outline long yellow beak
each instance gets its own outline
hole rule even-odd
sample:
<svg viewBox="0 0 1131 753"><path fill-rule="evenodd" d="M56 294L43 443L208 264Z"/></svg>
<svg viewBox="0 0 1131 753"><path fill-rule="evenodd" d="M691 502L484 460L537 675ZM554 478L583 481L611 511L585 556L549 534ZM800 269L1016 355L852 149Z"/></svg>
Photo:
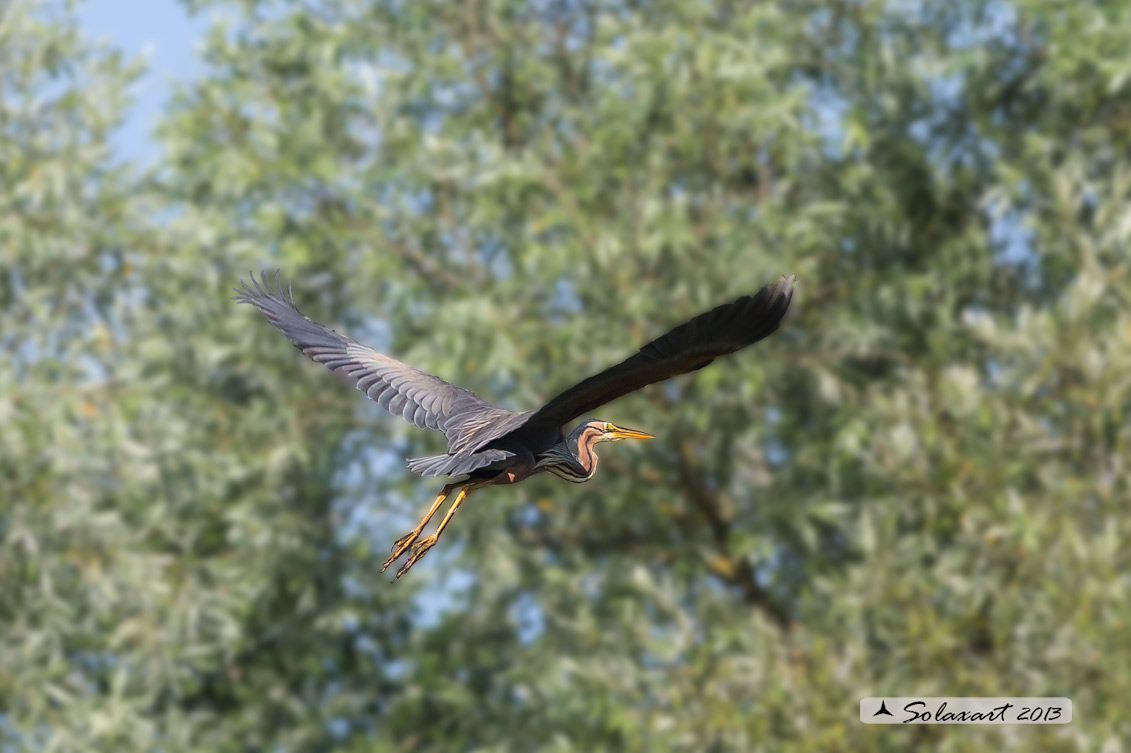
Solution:
<svg viewBox="0 0 1131 753"><path fill-rule="evenodd" d="M613 426L613 430L612 432L615 438L620 439L652 439L656 436L645 432Z"/></svg>

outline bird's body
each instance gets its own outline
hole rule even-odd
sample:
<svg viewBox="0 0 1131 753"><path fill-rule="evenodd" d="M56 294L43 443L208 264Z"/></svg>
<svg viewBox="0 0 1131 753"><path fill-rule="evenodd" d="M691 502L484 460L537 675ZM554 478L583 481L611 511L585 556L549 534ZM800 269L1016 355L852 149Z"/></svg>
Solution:
<svg viewBox="0 0 1131 753"><path fill-rule="evenodd" d="M792 276L690 320L642 347L632 357L571 387L534 412L515 413L490 404L466 390L408 366L305 318L296 308L292 296L282 292L277 275L275 287L253 275L251 285L244 283L236 300L254 305L309 357L355 380L357 387L385 409L419 426L445 432L449 445L447 454L409 460L409 469L426 476L466 476L445 486L419 526L397 541L383 571L412 547L410 559L397 571L398 579L432 547L470 491L486 486L517 483L536 473L548 472L577 484L594 476L598 461L594 445L611 440L653 438L650 434L595 420L585 421L567 435L562 428L575 418L640 387L705 367L717 357L737 351L773 333L788 310L793 293ZM445 499L458 489L458 495L433 535L418 541L420 534Z"/></svg>

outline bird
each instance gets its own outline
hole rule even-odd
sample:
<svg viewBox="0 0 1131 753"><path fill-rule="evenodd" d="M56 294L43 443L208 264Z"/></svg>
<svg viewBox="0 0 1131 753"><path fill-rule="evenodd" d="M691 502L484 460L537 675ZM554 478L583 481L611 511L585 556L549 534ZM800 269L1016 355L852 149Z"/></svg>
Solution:
<svg viewBox="0 0 1131 753"><path fill-rule="evenodd" d="M776 332L790 307L796 278L784 276L756 292L698 315L648 343L625 360L573 385L537 409L516 413L487 402L469 391L405 364L305 317L295 303L291 283L284 294L278 270L273 285L264 271L235 288L237 303L252 304L307 357L344 376L384 409L422 428L440 430L448 439L446 454L408 459L408 469L425 477L450 477L417 526L395 541L381 572L408 554L393 579L398 580L433 548L459 508L473 492L489 486L517 484L535 474L548 472L574 484L593 478L598 464L596 445L607 442L654 439L655 435L602 420L585 420L567 434L564 428L571 422L620 397L651 384L706 367L716 359L744 348ZM456 494L433 534L422 538L424 530L446 500Z"/></svg>

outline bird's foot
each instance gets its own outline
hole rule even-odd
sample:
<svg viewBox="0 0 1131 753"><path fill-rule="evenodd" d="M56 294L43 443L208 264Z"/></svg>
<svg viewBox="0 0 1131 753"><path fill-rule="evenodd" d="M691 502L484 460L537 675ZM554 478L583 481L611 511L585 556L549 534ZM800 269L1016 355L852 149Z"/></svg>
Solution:
<svg viewBox="0 0 1131 753"><path fill-rule="evenodd" d="M402 556L412 545L420 535L421 529L416 529L401 537L394 542L391 548L392 553L381 569L382 573L394 562Z"/></svg>
<svg viewBox="0 0 1131 753"><path fill-rule="evenodd" d="M432 535L422 540L416 544L409 559L397 572L395 579L398 579L408 572L410 568L426 554L437 543L437 535Z"/></svg>

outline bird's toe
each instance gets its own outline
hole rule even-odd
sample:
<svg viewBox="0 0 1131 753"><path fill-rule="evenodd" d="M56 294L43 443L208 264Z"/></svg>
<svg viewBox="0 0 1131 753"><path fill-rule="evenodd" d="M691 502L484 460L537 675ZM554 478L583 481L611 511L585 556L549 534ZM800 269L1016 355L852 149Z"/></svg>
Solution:
<svg viewBox="0 0 1131 753"><path fill-rule="evenodd" d="M386 561L380 571L383 572L387 569L408 550L416 540L419 535L419 531L412 531L396 540L391 547L391 555Z"/></svg>
<svg viewBox="0 0 1131 753"><path fill-rule="evenodd" d="M399 569L395 577L398 579L408 572L414 564L422 558L436 543L437 537L433 535L417 543L413 548L411 556L407 562Z"/></svg>

